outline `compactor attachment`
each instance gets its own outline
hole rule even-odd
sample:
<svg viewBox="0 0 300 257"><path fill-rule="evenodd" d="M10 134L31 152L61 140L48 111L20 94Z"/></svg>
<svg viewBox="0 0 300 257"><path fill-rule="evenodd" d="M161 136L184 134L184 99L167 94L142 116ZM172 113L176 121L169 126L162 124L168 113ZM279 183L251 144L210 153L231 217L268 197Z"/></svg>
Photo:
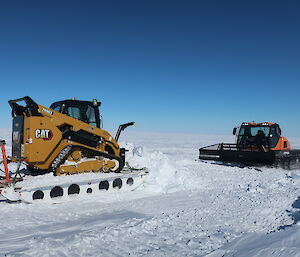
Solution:
<svg viewBox="0 0 300 257"><path fill-rule="evenodd" d="M199 159L208 160L213 160L225 162L239 163L243 163L246 165L252 165L256 163L265 164L269 165L275 163L275 151L259 151L259 149L255 147L248 147L241 145L233 144L221 143L213 145L204 147L199 149Z"/></svg>

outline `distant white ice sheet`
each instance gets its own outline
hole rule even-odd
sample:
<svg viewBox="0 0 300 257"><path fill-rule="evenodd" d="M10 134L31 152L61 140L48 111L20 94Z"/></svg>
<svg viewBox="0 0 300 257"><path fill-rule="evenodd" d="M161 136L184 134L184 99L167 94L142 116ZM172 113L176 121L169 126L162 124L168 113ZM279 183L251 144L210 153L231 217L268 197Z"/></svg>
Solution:
<svg viewBox="0 0 300 257"><path fill-rule="evenodd" d="M246 168L242 169L208 164L197 160L199 147L212 143L234 140L228 137L219 137L197 135L146 133L126 133L121 137L122 145L130 150L127 154L127 159L130 165L150 168L150 173L142 185L132 192L115 192L81 200L59 204L12 204L0 203L0 217L2 222L0 234L0 256L15 256L207 256L213 257L254 256L300 256L300 234L299 223L294 215L299 209L292 206L300 195L300 171L290 171L264 168L260 171ZM10 150L10 132L2 129L2 135L8 142L8 153ZM41 179L43 183L53 180L50 174Z"/></svg>

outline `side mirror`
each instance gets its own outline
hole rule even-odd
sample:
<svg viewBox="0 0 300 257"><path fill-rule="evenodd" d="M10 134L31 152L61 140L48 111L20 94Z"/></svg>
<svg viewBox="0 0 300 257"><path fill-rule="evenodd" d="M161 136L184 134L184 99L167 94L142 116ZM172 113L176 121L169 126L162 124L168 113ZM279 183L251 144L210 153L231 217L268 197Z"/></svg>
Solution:
<svg viewBox="0 0 300 257"><path fill-rule="evenodd" d="M235 135L237 130L237 127L234 127L233 130L233 135Z"/></svg>

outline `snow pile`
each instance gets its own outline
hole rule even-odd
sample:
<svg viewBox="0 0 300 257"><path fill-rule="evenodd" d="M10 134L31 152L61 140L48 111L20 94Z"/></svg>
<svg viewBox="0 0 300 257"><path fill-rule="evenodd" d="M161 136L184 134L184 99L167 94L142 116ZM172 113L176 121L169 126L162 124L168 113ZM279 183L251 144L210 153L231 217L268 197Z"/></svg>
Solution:
<svg viewBox="0 0 300 257"><path fill-rule="evenodd" d="M150 151L146 148L140 146L136 147L132 144L126 143L125 148L129 150L126 156L126 160L131 167L141 168L145 167L149 169L149 174L146 178L141 189L149 192L158 193L169 193L181 190L184 188L182 181L180 181L177 170L175 165L171 163L170 159L166 155L161 152L157 151Z"/></svg>
<svg viewBox="0 0 300 257"><path fill-rule="evenodd" d="M146 178L140 190L153 193L171 193L183 190L206 190L211 182L211 178L206 179L203 175L207 169L211 169L211 165L188 159L177 160L160 151L151 150L146 147L136 146L132 143L127 143L123 145L128 151L126 155L126 160L130 166L138 168L146 167L149 171L149 174ZM200 169L196 170L192 167L196 164L200 164Z"/></svg>

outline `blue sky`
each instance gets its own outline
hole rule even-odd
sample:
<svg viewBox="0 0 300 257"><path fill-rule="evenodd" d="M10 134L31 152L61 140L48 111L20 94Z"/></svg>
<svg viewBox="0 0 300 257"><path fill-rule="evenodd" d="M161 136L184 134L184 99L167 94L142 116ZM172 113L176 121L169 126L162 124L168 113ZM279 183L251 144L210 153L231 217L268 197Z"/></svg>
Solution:
<svg viewBox="0 0 300 257"><path fill-rule="evenodd" d="M7 100L29 95L40 104L48 106L55 101L73 97L86 100L97 98L102 101L101 111L104 118L104 128L110 131L115 129L121 123L134 120L138 125L136 130L149 131L230 134L233 127L244 121L268 121L280 123L284 134L290 136L298 136L300 129L300 14L300 4L296 1L120 1L27 1L0 1L0 83L1 89L0 100L0 127L11 127L10 111Z"/></svg>

